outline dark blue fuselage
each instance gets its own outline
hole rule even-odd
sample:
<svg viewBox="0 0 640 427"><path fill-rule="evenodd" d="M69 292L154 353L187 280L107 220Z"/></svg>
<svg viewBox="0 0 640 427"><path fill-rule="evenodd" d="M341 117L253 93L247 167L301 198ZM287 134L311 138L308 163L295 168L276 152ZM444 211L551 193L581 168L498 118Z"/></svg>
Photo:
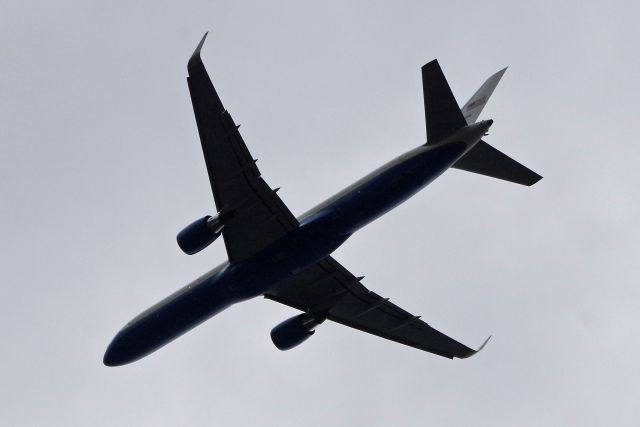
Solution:
<svg viewBox="0 0 640 427"><path fill-rule="evenodd" d="M235 303L264 294L289 276L303 270L332 253L356 231L409 198L444 172L480 139L486 128L472 125L455 137L433 146L421 146L404 154L383 166L298 218L300 227L248 259L232 264L225 262L142 313L127 324L112 341L104 357L104 364L111 366L126 364L146 356L196 326Z"/></svg>

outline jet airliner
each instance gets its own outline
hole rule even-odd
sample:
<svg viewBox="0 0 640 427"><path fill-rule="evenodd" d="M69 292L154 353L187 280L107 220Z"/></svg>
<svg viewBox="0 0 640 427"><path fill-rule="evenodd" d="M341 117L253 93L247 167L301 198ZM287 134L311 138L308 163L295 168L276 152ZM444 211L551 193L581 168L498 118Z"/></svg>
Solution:
<svg viewBox="0 0 640 427"><path fill-rule="evenodd" d="M188 62L188 84L200 139L217 213L200 218L182 230L177 237L178 246L187 254L196 254L222 236L229 259L137 316L123 327L108 346L103 361L106 366L124 365L143 358L235 303L260 296L299 309L302 313L284 321L271 330L271 339L279 350L294 348L315 333L317 327L326 319L393 341L448 358L467 358L481 349L474 350L440 332L415 316L365 287L361 277L356 277L330 255L358 230L406 200L450 168L460 169L529 186L540 180L540 176L481 140L492 124L492 120L477 121L478 116L504 73L504 69L490 77L460 110L436 59L422 66L422 73L427 142L397 157L311 210L296 218L262 176L229 112L225 109L205 69L200 53L206 33Z"/></svg>

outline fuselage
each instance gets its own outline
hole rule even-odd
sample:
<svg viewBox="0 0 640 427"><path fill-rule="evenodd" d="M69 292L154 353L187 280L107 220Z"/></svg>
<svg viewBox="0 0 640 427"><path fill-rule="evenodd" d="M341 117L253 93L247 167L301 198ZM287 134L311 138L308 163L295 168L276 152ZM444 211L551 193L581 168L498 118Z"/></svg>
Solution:
<svg viewBox="0 0 640 427"><path fill-rule="evenodd" d="M150 308L132 320L116 335L105 354L104 363L110 366L126 364L144 357L233 304L266 293L284 279L303 270L332 253L355 232L411 197L443 173L480 140L492 122L485 121L461 129L450 137L434 145L424 145L409 151L384 165L298 218L300 227L248 259L232 264L225 262Z"/></svg>

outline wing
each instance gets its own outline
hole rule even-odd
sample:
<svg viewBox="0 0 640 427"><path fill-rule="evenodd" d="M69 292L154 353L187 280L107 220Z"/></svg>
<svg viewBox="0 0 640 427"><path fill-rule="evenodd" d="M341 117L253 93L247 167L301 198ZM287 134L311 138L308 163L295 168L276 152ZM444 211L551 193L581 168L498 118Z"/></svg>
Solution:
<svg viewBox="0 0 640 427"><path fill-rule="evenodd" d="M476 351L445 335L404 310L368 289L360 283L363 277L355 277L339 263L331 257L327 257L306 270L291 277L265 296L265 297L306 312L321 313L331 320L356 329L448 358L468 358L482 349L488 340Z"/></svg>
<svg viewBox="0 0 640 427"><path fill-rule="evenodd" d="M220 100L201 60L200 52L207 34L206 33L188 62L188 83L206 165L215 203L224 225L222 232L230 262L238 261L246 258L298 227L298 222L282 201L263 179L239 132L238 128Z"/></svg>

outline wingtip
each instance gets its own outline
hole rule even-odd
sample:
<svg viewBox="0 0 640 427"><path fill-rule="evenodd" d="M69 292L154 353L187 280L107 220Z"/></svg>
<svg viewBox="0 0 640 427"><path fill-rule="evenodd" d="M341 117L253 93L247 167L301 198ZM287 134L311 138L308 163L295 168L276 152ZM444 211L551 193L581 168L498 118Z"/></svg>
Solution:
<svg viewBox="0 0 640 427"><path fill-rule="evenodd" d="M192 71L191 70L196 64L201 63L201 59L200 54L202 47L206 39L209 32L210 31L206 31L197 46L193 53L188 62L188 71Z"/></svg>
<svg viewBox="0 0 640 427"><path fill-rule="evenodd" d="M491 339L492 335L490 335L482 344L477 350L467 349L469 350L466 354L458 356L455 356L461 359L465 359L470 357L476 354L482 350L486 345L489 341Z"/></svg>
<svg viewBox="0 0 640 427"><path fill-rule="evenodd" d="M486 345L490 340L492 337L492 335L489 335L489 336L483 343L475 352L476 353L480 352Z"/></svg>

